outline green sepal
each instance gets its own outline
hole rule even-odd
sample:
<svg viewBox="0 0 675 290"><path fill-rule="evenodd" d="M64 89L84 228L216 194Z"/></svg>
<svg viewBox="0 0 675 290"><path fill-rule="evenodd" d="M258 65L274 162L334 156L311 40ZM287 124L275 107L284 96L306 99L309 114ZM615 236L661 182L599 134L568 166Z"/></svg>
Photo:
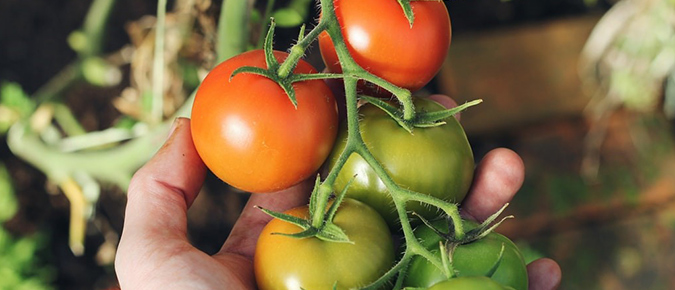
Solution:
<svg viewBox="0 0 675 290"><path fill-rule="evenodd" d="M354 175L339 194L337 194L332 204L329 208L326 218L327 223L332 223L335 216L340 205L344 199L344 198L346 194L347 190L355 179L357 175Z"/></svg>
<svg viewBox="0 0 675 290"><path fill-rule="evenodd" d="M289 79L279 79L278 82L281 88L282 88L289 98L291 102L296 109L298 105L297 102L295 91L292 84L293 82Z"/></svg>
<svg viewBox="0 0 675 290"><path fill-rule="evenodd" d="M463 244L472 242L483 238L492 232L504 221L514 217L510 215L503 218L499 221L495 223L494 222L508 206L510 204L506 203L502 208L495 213L490 216L480 225L476 228L471 230L466 233L466 237L461 241Z"/></svg>
<svg viewBox="0 0 675 290"><path fill-rule="evenodd" d="M437 228L428 220L416 212L411 213L418 217L422 222L439 236L445 239L449 239L450 237L448 233L446 233L442 231ZM447 224L449 225L450 229L449 233L452 233L453 231L454 224L451 222Z"/></svg>
<svg viewBox="0 0 675 290"><path fill-rule="evenodd" d="M502 242L500 252L498 258L492 266L485 275L486 276L492 278L492 277L495 273L500 265L503 259L503 255L505 250L505 246Z"/></svg>
<svg viewBox="0 0 675 290"><path fill-rule="evenodd" d="M379 108L385 112L395 121L403 128L407 131L412 134L412 128L409 123L404 120L403 115L400 109L392 105L387 102L380 99L364 95L359 95L359 98Z"/></svg>
<svg viewBox="0 0 675 290"><path fill-rule="evenodd" d="M326 222L322 228L315 236L320 239L326 241L332 242L347 243L354 244L348 237L344 231L338 226L331 222Z"/></svg>
<svg viewBox="0 0 675 290"><path fill-rule="evenodd" d="M317 236L318 231L316 228L310 227L300 232L292 234L282 233L280 233L276 232L271 234L276 235L278 235L287 237L292 238L300 239L309 238Z"/></svg>
<svg viewBox="0 0 675 290"><path fill-rule="evenodd" d="M273 42L274 30L276 26L275 20L272 16L270 19L270 25L267 33L265 39L263 47L265 54L265 58L268 70L276 73L280 65L276 58L274 57L273 50Z"/></svg>
<svg viewBox="0 0 675 290"><path fill-rule="evenodd" d="M317 209L318 196L318 192L320 187L320 176L318 173L316 178L314 187L310 196L308 211L309 211L309 216L312 217L316 211Z"/></svg>
<svg viewBox="0 0 675 290"><path fill-rule="evenodd" d="M478 99L463 104L453 108L444 110L429 112L422 112L417 114L413 126L422 128L433 127L439 126L445 124L444 120L447 118L452 117L458 113L468 108L482 103L482 99Z"/></svg>
<svg viewBox="0 0 675 290"><path fill-rule="evenodd" d="M311 226L307 220L294 216L279 212L272 211L261 207L259 206L254 206L259 209L271 217L285 221L297 226L304 230L308 230Z"/></svg>
<svg viewBox="0 0 675 290"><path fill-rule="evenodd" d="M398 2L402 9L409 23L410 27L412 27L414 22L414 14L411 7L410 0L398 0Z"/></svg>
<svg viewBox="0 0 675 290"><path fill-rule="evenodd" d="M298 36L297 42L301 42L304 38L305 37L306 25L304 24L302 24L299 31Z"/></svg>
<svg viewBox="0 0 675 290"><path fill-rule="evenodd" d="M247 66L243 66L234 70L231 75L229 80L230 80L235 76L238 74L243 73L248 73L260 75L268 78L273 80L276 78L275 77L270 71L263 68Z"/></svg>

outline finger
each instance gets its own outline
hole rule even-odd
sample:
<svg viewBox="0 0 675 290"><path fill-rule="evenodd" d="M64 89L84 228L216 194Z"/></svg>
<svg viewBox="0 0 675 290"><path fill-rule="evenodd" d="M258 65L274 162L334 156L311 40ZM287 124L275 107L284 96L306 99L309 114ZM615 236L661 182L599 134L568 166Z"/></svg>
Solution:
<svg viewBox="0 0 675 290"><path fill-rule="evenodd" d="M532 290L553 290L558 288L561 282L561 275L562 277L561 269L555 261L547 258L543 258L534 261L527 265L529 289Z"/></svg>
<svg viewBox="0 0 675 290"><path fill-rule="evenodd" d="M457 106L457 103L451 98L445 95L436 94L434 95L429 96L429 99L433 100L444 106L444 107L449 109ZM458 120L459 122L461 113L458 113L453 116Z"/></svg>
<svg viewBox="0 0 675 290"><path fill-rule="evenodd" d="M505 204L509 202L520 188L524 180L524 165L522 160L517 153L505 148L499 148L491 151L486 154L476 169L471 190L463 202L462 209L462 214L466 217L480 222L496 212Z"/></svg>
<svg viewBox="0 0 675 290"><path fill-rule="evenodd" d="M312 177L295 186L278 192L259 194L252 194L219 253L220 254L232 253L242 255L248 257L253 257L257 240L263 228L273 218L253 206L258 206L269 210L281 212L302 205L306 205L313 186Z"/></svg>
<svg viewBox="0 0 675 290"><path fill-rule="evenodd" d="M205 177L206 169L195 149L191 138L190 123L188 119L180 118L174 122L172 132L164 145L148 163L136 172L129 186L123 233L121 242L138 246L168 239L177 239L186 240L187 222L187 210L197 196Z"/></svg>

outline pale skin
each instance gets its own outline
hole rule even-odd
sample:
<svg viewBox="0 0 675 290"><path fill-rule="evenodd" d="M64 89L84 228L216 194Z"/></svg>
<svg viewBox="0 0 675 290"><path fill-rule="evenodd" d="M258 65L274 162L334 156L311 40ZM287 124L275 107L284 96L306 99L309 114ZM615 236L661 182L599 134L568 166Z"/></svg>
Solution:
<svg viewBox="0 0 675 290"><path fill-rule="evenodd" d="M192 246L187 237L187 211L197 196L204 180L207 169L195 150L191 137L189 119L179 118L174 123L169 137L164 145L154 157L134 175L129 189L124 227L115 262L115 268L121 289L256 289L252 260L257 239L262 229L271 218L254 207L254 205L277 211L283 211L307 203L313 182L311 178L291 188L274 193L252 195L220 251L213 255L208 255ZM484 156L477 166L473 186L461 208L464 218L482 221L512 199L522 184L524 177L524 166L520 157L513 151L501 148L493 150ZM531 290L556 290L561 280L561 270L557 263L551 259L543 258L528 264L529 285ZM447 107L455 106L454 101L447 97L437 95L432 97Z"/></svg>

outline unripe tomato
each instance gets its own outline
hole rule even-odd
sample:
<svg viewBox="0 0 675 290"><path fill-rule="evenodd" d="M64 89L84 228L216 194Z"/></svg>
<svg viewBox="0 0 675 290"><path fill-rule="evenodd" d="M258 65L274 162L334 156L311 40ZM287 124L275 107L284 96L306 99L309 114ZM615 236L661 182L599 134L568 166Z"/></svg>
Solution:
<svg viewBox="0 0 675 290"><path fill-rule="evenodd" d="M386 224L376 211L363 203L350 199L345 199L339 207L333 222L345 231L352 243L341 243L324 241L314 237L301 239L278 235L273 233L285 233L290 234L299 232L300 228L288 222L276 219L268 223L263 230L257 242L254 260L255 275L259 289L263 290L304 289L328 290L333 289L333 284L337 285L337 289L350 289L372 283L393 266L394 256L393 240ZM304 206L285 212L291 215L303 218L308 218L308 208Z"/></svg>
<svg viewBox="0 0 675 290"><path fill-rule="evenodd" d="M266 68L263 50L255 50L230 58L214 68L207 76L198 89L192 110L191 128L195 146L201 158L213 173L227 183L242 190L254 192L269 192L287 188L313 175L325 160L335 139L338 125L336 101L327 85L321 80L302 81L293 84L297 100L296 109L285 92L277 83L263 76L249 73L240 73L230 79L233 71L243 66ZM316 73L315 69L301 59L293 73ZM288 53L275 51L274 55L281 62L287 57Z"/></svg>
<svg viewBox="0 0 675 290"><path fill-rule="evenodd" d="M466 244L461 245L457 247L452 258L453 266L459 277L472 276L485 276L498 259L503 244L504 250L500 264L491 279L502 285L518 290L528 290L528 279L525 261L518 247L508 238L493 231L482 239ZM409 265L408 274L404 282L404 286L415 287L429 287L446 279L445 275L436 267L421 256L416 256ZM440 258L439 242L442 238L426 226L421 226L415 230L416 237L421 240L423 245ZM466 231L477 227L476 223L464 221ZM448 227L446 221L435 222L436 226Z"/></svg>
<svg viewBox="0 0 675 290"><path fill-rule="evenodd" d="M368 71L398 86L414 91L423 87L437 74L447 54L451 40L451 24L447 9L442 1L410 1L415 18L412 28L397 0L334 0L335 12L341 27L345 42L351 56L359 65ZM325 64L331 72L342 72L333 43L328 34L324 32L319 37L320 50ZM379 89L367 83L371 86L370 94Z"/></svg>
<svg viewBox="0 0 675 290"><path fill-rule="evenodd" d="M440 282L427 289L429 290L508 290L513 288L503 286L491 279L486 277L478 276L471 277L460 277L454 278Z"/></svg>
<svg viewBox="0 0 675 290"><path fill-rule="evenodd" d="M445 118L446 124L430 128L413 128L413 135L401 127L390 116L380 109L370 104L359 107L360 123L360 132L367 147L389 175L399 186L422 193L431 195L450 202L460 203L466 195L471 185L474 169L474 161L472 151L466 136L460 124L454 117ZM352 154L340 172L334 186L335 191L340 192L356 176L347 190L346 196L359 200L373 207L385 218L392 229L396 227L398 219L393 202L387 188L365 160L357 154ZM346 125L342 125L337 140L329 159L328 164L332 169L345 146L347 135ZM432 218L439 214L437 209L411 201L406 208L428 218ZM416 98L414 102L417 111L436 111L444 109L440 104L428 99Z"/></svg>

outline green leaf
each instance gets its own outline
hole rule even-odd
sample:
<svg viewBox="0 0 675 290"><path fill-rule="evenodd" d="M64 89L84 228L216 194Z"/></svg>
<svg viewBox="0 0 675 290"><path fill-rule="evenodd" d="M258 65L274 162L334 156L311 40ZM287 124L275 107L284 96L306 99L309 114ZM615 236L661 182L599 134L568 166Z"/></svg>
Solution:
<svg viewBox="0 0 675 290"><path fill-rule="evenodd" d="M0 223L8 220L14 216L18 210L18 204L12 184L10 175L4 164L0 162Z"/></svg>
<svg viewBox="0 0 675 290"><path fill-rule="evenodd" d="M17 112L21 118L27 117L33 112L35 108L35 104L23 90L19 84L11 82L4 82L0 84L0 105L5 106L10 109Z"/></svg>
<svg viewBox="0 0 675 290"><path fill-rule="evenodd" d="M279 9L273 12L273 15L278 22L278 25L285 28L296 27L304 23L308 16L309 10L312 6L312 0L291 0L287 6Z"/></svg>
<svg viewBox="0 0 675 290"><path fill-rule="evenodd" d="M286 28L290 28L298 26L304 23L304 16L297 11L291 8L283 8L278 10L273 13L273 18L276 20L279 27Z"/></svg>

